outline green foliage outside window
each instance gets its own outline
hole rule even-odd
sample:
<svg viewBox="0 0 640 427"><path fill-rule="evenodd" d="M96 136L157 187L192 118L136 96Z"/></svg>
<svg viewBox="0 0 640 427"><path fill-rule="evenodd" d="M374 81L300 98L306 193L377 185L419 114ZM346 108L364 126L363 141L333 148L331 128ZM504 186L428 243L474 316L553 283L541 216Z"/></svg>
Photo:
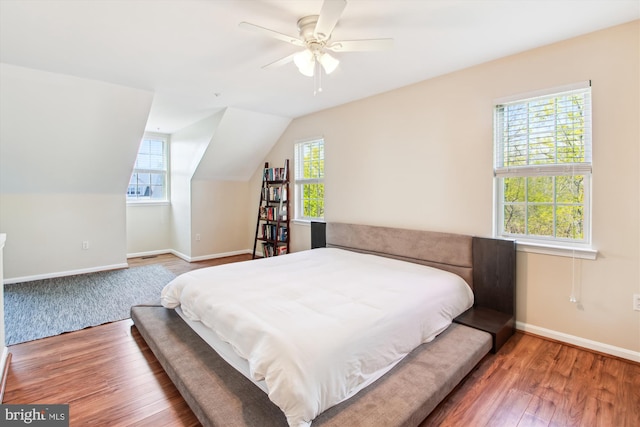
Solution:
<svg viewBox="0 0 640 427"><path fill-rule="evenodd" d="M303 213L305 217L314 218L324 218L324 184L305 184L303 187Z"/></svg>
<svg viewBox="0 0 640 427"><path fill-rule="evenodd" d="M590 154L585 135L585 98L582 93L572 94L564 95L499 107L499 142L501 163L496 168L507 172L501 177L502 195L503 233L509 235L537 236L580 241L585 238L585 180L589 178L579 166L587 164L590 168ZM575 166L582 172L576 173Z"/></svg>
<svg viewBox="0 0 640 427"><path fill-rule="evenodd" d="M307 219L324 219L324 140L317 140L301 143L297 148L297 172L296 181L299 186L299 208L301 212L297 213L299 217Z"/></svg>
<svg viewBox="0 0 640 427"><path fill-rule="evenodd" d="M583 175L575 176L539 177L516 177L504 179L504 227L506 233L517 235L550 236L561 238L582 240L584 236L584 198Z"/></svg>

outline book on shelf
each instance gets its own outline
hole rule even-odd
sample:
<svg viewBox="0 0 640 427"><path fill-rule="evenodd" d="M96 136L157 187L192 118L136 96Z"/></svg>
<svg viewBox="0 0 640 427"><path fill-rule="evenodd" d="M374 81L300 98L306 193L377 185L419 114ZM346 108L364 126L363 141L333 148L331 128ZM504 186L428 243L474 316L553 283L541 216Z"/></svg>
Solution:
<svg viewBox="0 0 640 427"><path fill-rule="evenodd" d="M276 251L275 246L275 245L271 243L265 242L266 243L262 243L263 255L263 257L269 257L274 256Z"/></svg>
<svg viewBox="0 0 640 427"><path fill-rule="evenodd" d="M287 191L286 187L277 187L270 186L272 187L266 187L262 189L263 193L263 200L270 202L278 202L287 200Z"/></svg>
<svg viewBox="0 0 640 427"><path fill-rule="evenodd" d="M282 181L286 179L286 168L265 168L264 171L264 176L266 181Z"/></svg>
<svg viewBox="0 0 640 427"><path fill-rule="evenodd" d="M286 242L288 233L288 226L280 226L279 228L274 224L261 224L261 238L265 240L276 240L280 242Z"/></svg>
<svg viewBox="0 0 640 427"><path fill-rule="evenodd" d="M286 206L284 206L280 209L274 206L261 206L259 210L259 216L260 220L274 221L278 221L278 217L281 221L287 221L287 213Z"/></svg>
<svg viewBox="0 0 640 427"><path fill-rule="evenodd" d="M285 242L287 241L288 227L284 227L282 225L278 231L277 240L282 241L280 242Z"/></svg>
<svg viewBox="0 0 640 427"><path fill-rule="evenodd" d="M262 245L263 257L269 257L287 254L288 252L288 247L285 245L274 245L273 243L265 242Z"/></svg>

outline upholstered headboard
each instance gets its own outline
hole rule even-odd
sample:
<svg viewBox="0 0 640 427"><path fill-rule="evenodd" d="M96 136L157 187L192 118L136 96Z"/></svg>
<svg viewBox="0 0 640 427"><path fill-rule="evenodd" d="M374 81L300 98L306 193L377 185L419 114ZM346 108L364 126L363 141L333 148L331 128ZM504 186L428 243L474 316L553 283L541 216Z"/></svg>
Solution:
<svg viewBox="0 0 640 427"><path fill-rule="evenodd" d="M312 248L321 247L335 247L384 256L436 267L459 275L472 287L475 297L474 306L489 308L504 313L515 315L515 242L506 240L479 237L449 233L404 229L376 226L339 223L312 223Z"/></svg>
<svg viewBox="0 0 640 427"><path fill-rule="evenodd" d="M459 275L473 288L473 269L472 240L471 236L448 233L404 229L375 226L340 223L326 223L326 246L346 249L389 257L439 268Z"/></svg>

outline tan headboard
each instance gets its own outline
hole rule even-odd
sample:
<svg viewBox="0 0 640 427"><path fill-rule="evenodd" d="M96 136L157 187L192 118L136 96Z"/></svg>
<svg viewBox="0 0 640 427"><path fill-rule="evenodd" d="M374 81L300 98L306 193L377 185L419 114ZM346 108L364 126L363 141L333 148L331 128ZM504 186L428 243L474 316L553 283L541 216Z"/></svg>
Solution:
<svg viewBox="0 0 640 427"><path fill-rule="evenodd" d="M346 249L394 258L439 268L460 275L473 289L473 237L466 235L375 226L328 222L326 226L326 246Z"/></svg>

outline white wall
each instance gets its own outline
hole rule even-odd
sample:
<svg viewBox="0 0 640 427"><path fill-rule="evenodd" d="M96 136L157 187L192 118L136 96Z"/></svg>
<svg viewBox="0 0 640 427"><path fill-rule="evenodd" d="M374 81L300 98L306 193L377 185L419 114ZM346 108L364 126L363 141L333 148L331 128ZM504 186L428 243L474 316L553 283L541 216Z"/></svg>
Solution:
<svg viewBox="0 0 640 427"><path fill-rule="evenodd" d="M143 134L153 95L149 92L106 83L8 65L0 63L0 212L0 229L8 236L5 251L5 276L8 281L100 269L126 265L125 194L140 140ZM82 250L82 241L89 241L89 250Z"/></svg>
<svg viewBox="0 0 640 427"><path fill-rule="evenodd" d="M156 253L167 253L172 248L171 239L171 206L167 203L163 204L128 204L126 208L126 226L127 256L130 257L148 255Z"/></svg>
<svg viewBox="0 0 640 427"><path fill-rule="evenodd" d="M632 311L632 295L640 292L640 193L638 189L640 162L640 22L627 24L477 66L380 95L295 119L266 159L275 165L292 156L294 141L321 135L325 138L326 174L326 220L462 233L484 236L492 236L493 194L492 159L493 149L493 99L592 79L593 119L593 245L600 252L596 261L575 261L579 305L570 303L572 258L519 252L517 258L517 320L520 328L620 355L640 361L640 312ZM292 227L293 251L308 248L308 227ZM258 195L260 174L258 169L252 179L253 192ZM250 200L251 209L258 205Z"/></svg>
<svg viewBox="0 0 640 427"><path fill-rule="evenodd" d="M132 255L171 251L188 260L226 256L249 251L253 244L247 236L254 234L246 229L248 210L248 179L292 119L232 108L226 108L173 134L170 145L171 173L171 206L128 206L127 227L128 254Z"/></svg>
<svg viewBox="0 0 640 427"><path fill-rule="evenodd" d="M4 372L6 354L7 352L5 337L4 309L4 300L3 257L3 253L6 240L6 234L0 233L0 353L0 367L1 371L0 372Z"/></svg>
<svg viewBox="0 0 640 427"><path fill-rule="evenodd" d="M177 252L180 256L186 259L191 259L191 242L192 234L191 215L192 209L191 180L224 114L222 111L173 134L171 138L170 150L171 172L171 224L170 228L171 240L171 248Z"/></svg>
<svg viewBox="0 0 640 427"><path fill-rule="evenodd" d="M247 181L272 147L290 123L292 119L261 113L253 112L236 108L226 108L223 113L212 138L193 176L196 180Z"/></svg>

